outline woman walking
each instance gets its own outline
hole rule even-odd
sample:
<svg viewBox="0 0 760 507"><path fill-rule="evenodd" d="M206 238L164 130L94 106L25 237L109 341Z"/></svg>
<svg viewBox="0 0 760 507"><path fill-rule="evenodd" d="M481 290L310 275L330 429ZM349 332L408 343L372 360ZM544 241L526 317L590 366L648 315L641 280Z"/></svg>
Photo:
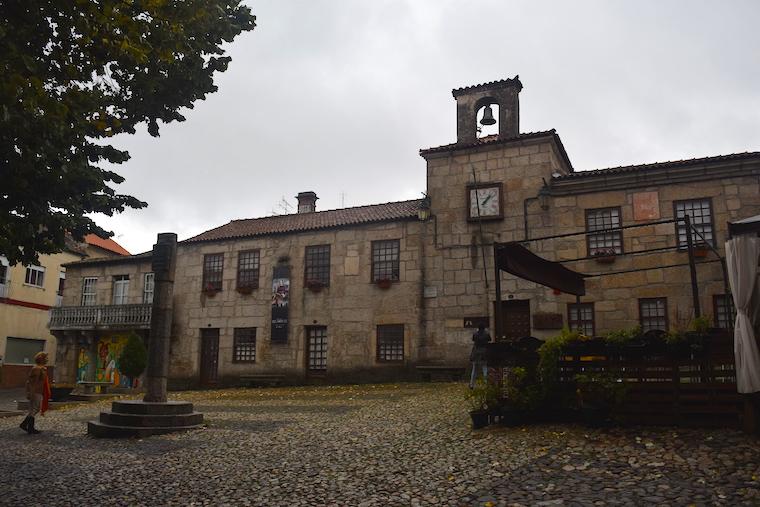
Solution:
<svg viewBox="0 0 760 507"><path fill-rule="evenodd" d="M31 434L38 434L41 432L35 428L35 416L40 412L43 416L48 408L48 401L51 394L46 365L48 360L48 355L44 352L39 352L34 356L35 365L30 371L26 384L26 395L29 402L29 407L28 414L19 427Z"/></svg>

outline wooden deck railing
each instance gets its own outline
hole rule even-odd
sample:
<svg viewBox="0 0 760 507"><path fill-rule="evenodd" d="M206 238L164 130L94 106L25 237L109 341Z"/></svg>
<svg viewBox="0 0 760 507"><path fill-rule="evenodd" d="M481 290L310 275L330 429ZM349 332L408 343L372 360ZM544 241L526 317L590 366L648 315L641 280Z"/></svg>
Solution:
<svg viewBox="0 0 760 507"><path fill-rule="evenodd" d="M128 328L149 329L151 321L151 304L129 304L127 305L74 306L52 308L48 327L52 330L101 329L123 329Z"/></svg>

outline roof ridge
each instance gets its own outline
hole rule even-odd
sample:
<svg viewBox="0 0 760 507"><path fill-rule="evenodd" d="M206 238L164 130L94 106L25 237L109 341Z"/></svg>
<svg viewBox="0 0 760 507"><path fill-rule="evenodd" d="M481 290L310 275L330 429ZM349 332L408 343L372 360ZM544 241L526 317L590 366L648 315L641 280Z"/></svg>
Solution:
<svg viewBox="0 0 760 507"><path fill-rule="evenodd" d="M311 215L330 212L350 210L388 205L393 204L410 203L416 201L422 201L424 198L417 198L413 199L409 199L400 201L391 201L380 203L362 205L322 210L305 213L292 213L281 215L272 215L268 216L234 219L227 223L229 223L256 220L278 218L283 218L296 216Z"/></svg>
<svg viewBox="0 0 760 507"><path fill-rule="evenodd" d="M498 85L517 85L521 90L523 86L517 74L514 78L508 78L462 87L453 89L451 94L455 97L462 94L480 89L485 89L498 87Z"/></svg>

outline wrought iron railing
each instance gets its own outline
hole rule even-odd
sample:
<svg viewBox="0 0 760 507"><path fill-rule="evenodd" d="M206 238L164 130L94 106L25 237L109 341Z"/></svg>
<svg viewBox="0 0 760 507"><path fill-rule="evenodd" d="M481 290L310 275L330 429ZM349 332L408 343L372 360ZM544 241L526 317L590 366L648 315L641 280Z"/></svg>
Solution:
<svg viewBox="0 0 760 507"><path fill-rule="evenodd" d="M78 306L58 307L51 309L49 328L53 330L80 329L94 329L111 328L115 329L130 328L141 328L146 329L150 328L151 316L151 304L128 304L123 305Z"/></svg>

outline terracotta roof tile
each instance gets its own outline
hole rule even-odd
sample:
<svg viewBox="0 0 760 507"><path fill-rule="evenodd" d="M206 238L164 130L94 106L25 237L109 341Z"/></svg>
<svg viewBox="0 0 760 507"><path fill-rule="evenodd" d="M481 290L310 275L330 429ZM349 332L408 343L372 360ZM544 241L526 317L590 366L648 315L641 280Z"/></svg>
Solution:
<svg viewBox="0 0 760 507"><path fill-rule="evenodd" d="M760 152L745 152L732 154L698 158L669 161L645 164L614 167L601 169L580 171L574 172L552 178L555 181L562 181L578 179L586 177L602 176L651 170L693 166L707 163L740 161L760 157Z"/></svg>
<svg viewBox="0 0 760 507"><path fill-rule="evenodd" d="M88 244L99 247L106 250L116 253L120 255L125 256L131 255L129 252L116 242L110 238L106 239L100 237L94 234L89 234L84 237L84 241Z"/></svg>
<svg viewBox="0 0 760 507"><path fill-rule="evenodd" d="M463 94L478 91L493 89L503 88L507 86L516 86L520 91L523 86L519 79L519 74L513 78L509 79L505 79L469 86L452 90L452 95L456 97Z"/></svg>
<svg viewBox="0 0 760 507"><path fill-rule="evenodd" d="M234 220L226 224L185 240L182 242L201 242L275 234L292 233L379 222L403 220L416 218L422 199L405 201L307 213L301 213L250 219Z"/></svg>

